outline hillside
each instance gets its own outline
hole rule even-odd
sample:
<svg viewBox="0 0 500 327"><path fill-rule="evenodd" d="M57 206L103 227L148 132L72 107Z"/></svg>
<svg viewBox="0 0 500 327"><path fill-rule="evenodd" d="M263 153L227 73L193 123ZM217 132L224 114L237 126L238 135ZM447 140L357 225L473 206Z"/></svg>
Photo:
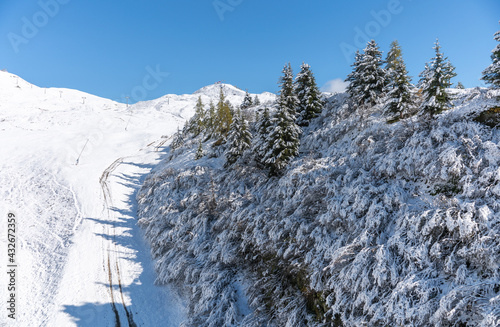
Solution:
<svg viewBox="0 0 500 327"><path fill-rule="evenodd" d="M19 265L17 273L17 317L14 326L112 326L129 323L151 326L157 325L176 326L184 319L184 305L169 288L157 286L148 247L137 227L135 194L142 183L144 176L164 157L164 145L172 134L190 118L199 95L208 102L218 100L209 93L168 96L155 100L141 102L130 106L94 96L77 90L38 87L11 73L0 72L0 203L0 211L5 218L10 210L17 215L17 261ZM244 99L243 95L234 94L230 99L236 105ZM3 314L0 319L1 326L13 323ZM7 250L7 237L1 237L1 245ZM7 287L0 291L1 298L7 299Z"/></svg>
<svg viewBox="0 0 500 327"><path fill-rule="evenodd" d="M167 158L148 175L137 196L139 221L151 245L159 283L176 286L188 301L186 326L500 326L500 132L474 120L480 113L498 104L494 97L500 92L477 88L465 90L454 90L454 108L439 115L431 122L417 116L389 125L376 109L363 119L348 104L345 94L330 96L325 111L302 131L300 155L291 163L282 176L269 178L266 170L261 170L248 153L229 169L224 167L224 158L210 140L203 144L205 157L195 161L194 156L201 137L188 139L182 147L168 152Z"/></svg>

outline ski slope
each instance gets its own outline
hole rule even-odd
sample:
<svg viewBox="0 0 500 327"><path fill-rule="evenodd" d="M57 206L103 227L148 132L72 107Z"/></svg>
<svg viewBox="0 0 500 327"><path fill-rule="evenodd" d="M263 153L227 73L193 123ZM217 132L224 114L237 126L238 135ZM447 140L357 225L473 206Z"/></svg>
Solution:
<svg viewBox="0 0 500 327"><path fill-rule="evenodd" d="M9 211L17 215L17 289L16 320L8 319L6 313L0 315L0 326L178 326L185 317L185 303L168 287L155 285L156 278L148 248L136 224L136 208L135 195L145 175L157 164L168 149L169 138L194 112L194 105L199 95L207 105L210 100L217 102L219 85L210 86L190 95L168 95L156 100L138 103L130 107L75 90L37 87L10 73L0 71L0 187L2 224L0 241L5 253L0 261L4 269L7 262L6 218ZM233 90L227 99L236 105L242 102L244 92L229 85L222 85L226 90ZM7 300L6 276L0 279L1 301ZM261 101L272 100L272 94L263 94Z"/></svg>

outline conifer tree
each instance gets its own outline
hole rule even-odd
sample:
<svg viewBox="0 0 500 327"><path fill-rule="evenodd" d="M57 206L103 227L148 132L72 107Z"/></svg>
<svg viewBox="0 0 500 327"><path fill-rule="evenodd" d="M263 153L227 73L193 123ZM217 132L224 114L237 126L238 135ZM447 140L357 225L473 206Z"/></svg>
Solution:
<svg viewBox="0 0 500 327"><path fill-rule="evenodd" d="M460 82L458 82L456 88L459 89L465 89L464 85Z"/></svg>
<svg viewBox="0 0 500 327"><path fill-rule="evenodd" d="M253 102L251 97L247 90L243 101L240 107L240 108L244 110L245 109L249 108L253 106Z"/></svg>
<svg viewBox="0 0 500 327"><path fill-rule="evenodd" d="M435 57L431 59L431 62L426 64L424 71L420 75L421 78L418 85L422 89L423 99L421 108L432 117L437 114L451 107L451 97L446 90L446 89L453 84L449 81L457 74L453 72L455 68L450 62L440 51L439 41L436 40L434 48L436 53Z"/></svg>
<svg viewBox="0 0 500 327"><path fill-rule="evenodd" d="M228 99L227 101L226 99L225 104L226 105L228 109L231 114L231 117L234 116L235 112L235 110L233 106Z"/></svg>
<svg viewBox="0 0 500 327"><path fill-rule="evenodd" d="M254 106L259 106L261 104L258 96L256 95L253 101Z"/></svg>
<svg viewBox="0 0 500 327"><path fill-rule="evenodd" d="M270 169L270 175L277 175L289 162L293 157L298 155L300 142L299 136L301 131L296 123L295 110L297 99L294 94L293 81L293 74L290 63L283 68L283 75L280 79L281 90L278 99L278 108L271 122L270 133L267 142L268 151L264 159L265 163Z"/></svg>
<svg viewBox="0 0 500 327"><path fill-rule="evenodd" d="M208 136L213 136L216 132L216 120L217 122L216 109L214 103L210 101L208 113L205 117L205 121L204 123L206 131Z"/></svg>
<svg viewBox="0 0 500 327"><path fill-rule="evenodd" d="M412 98L412 87L402 55L401 49L397 41L391 42L391 47L386 59L386 65L387 83L383 90L386 95L386 110L392 114L398 114L401 119L405 111L407 111L412 107L414 102Z"/></svg>
<svg viewBox="0 0 500 327"><path fill-rule="evenodd" d="M197 150L195 154L195 160L199 160L200 159L204 156L202 144L201 140L200 140Z"/></svg>
<svg viewBox="0 0 500 327"><path fill-rule="evenodd" d="M492 64L485 69L482 73L482 80L491 85L492 88L500 88L500 31L497 31L494 36L495 41L499 42L495 48L492 52L491 56Z"/></svg>
<svg viewBox="0 0 500 327"><path fill-rule="evenodd" d="M382 54L377 44L373 39L367 45L362 56L361 62L359 66L360 70L359 72L361 81L359 91L359 103L371 106L375 105L381 99L386 82L386 73L382 66L383 62L382 59Z"/></svg>
<svg viewBox="0 0 500 327"><path fill-rule="evenodd" d="M227 166L234 164L244 151L250 148L252 136L249 130L247 121L244 118L240 109L238 109L233 117L233 121L228 135L228 142L229 146L226 153Z"/></svg>
<svg viewBox="0 0 500 327"><path fill-rule="evenodd" d="M318 116L321 112L324 106L324 104L321 98L321 93L316 83L315 78L308 64L304 63L301 66L301 70L297 76L295 82L295 93L297 97L297 124L300 126L306 126L309 124L310 120Z"/></svg>
<svg viewBox="0 0 500 327"><path fill-rule="evenodd" d="M220 89L220 95L218 103L216 109L216 115L215 126L216 134L224 139L225 139L230 128L232 121L232 109L230 105L226 101L224 93L222 87Z"/></svg>
<svg viewBox="0 0 500 327"><path fill-rule="evenodd" d="M173 136L172 142L171 145L171 149L174 150L180 147L184 144L184 136L182 132L178 126L177 131Z"/></svg>
<svg viewBox="0 0 500 327"><path fill-rule="evenodd" d="M271 119L269 113L269 109L265 106L263 113L258 116L256 130L256 136L254 139L252 152L256 155L255 156L257 162L262 163L263 160L268 150L268 143L267 141L269 137L271 124Z"/></svg>
<svg viewBox="0 0 500 327"><path fill-rule="evenodd" d="M347 87L346 91L353 102L357 106L361 105L360 96L362 89L361 68L361 64L363 59L363 55L357 49L354 62L351 66L353 68L351 73L347 77L345 81L349 83Z"/></svg>
<svg viewBox="0 0 500 327"><path fill-rule="evenodd" d="M197 101L195 108L195 113L193 117L191 119L189 125L189 130L195 134L195 135L199 135L205 128L204 124L205 122L205 115L204 106L202 101L201 96L200 96Z"/></svg>

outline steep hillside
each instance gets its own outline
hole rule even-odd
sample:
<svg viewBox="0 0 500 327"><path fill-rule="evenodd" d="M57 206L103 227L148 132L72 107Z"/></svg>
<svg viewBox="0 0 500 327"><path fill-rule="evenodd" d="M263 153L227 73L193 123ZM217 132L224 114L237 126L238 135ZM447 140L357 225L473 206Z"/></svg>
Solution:
<svg viewBox="0 0 500 327"><path fill-rule="evenodd" d="M154 285L155 278L148 249L136 224L135 194L145 175L164 155L163 146L172 134L190 118L199 95L208 103L219 99L219 85L208 86L194 95L173 95L128 106L75 90L38 87L13 74L1 71L0 77L0 212L6 220L9 211L17 215L16 255L19 266L16 277L20 287L16 290L18 312L15 321L4 315L0 316L0 326L112 326L128 324L142 326L177 326L184 318L184 306L168 288ZM235 106L243 101L244 91L229 97ZM6 286L0 290L1 299L8 299ZM3 248L7 249L7 234L0 239ZM225 88L236 88L224 84Z"/></svg>
<svg viewBox="0 0 500 327"><path fill-rule="evenodd" d="M268 178L268 172L259 168L248 153L229 169L224 167L224 158L211 142L203 143L205 158L193 160L199 139L192 139L171 153L146 179L137 197L139 222L151 244L159 282L177 286L189 301L187 326L500 326L500 132L474 120L482 112L498 104L495 98L500 93L478 88L455 92L455 108L439 115L431 122L416 116L390 125L376 110L363 119L349 105L345 94L330 96L326 110L303 131L299 157L294 160L281 177Z"/></svg>

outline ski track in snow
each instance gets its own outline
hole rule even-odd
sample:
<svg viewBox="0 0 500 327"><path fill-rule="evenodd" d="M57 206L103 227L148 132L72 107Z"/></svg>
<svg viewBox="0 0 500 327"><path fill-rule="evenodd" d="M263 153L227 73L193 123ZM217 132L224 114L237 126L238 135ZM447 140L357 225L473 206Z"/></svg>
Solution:
<svg viewBox="0 0 500 327"><path fill-rule="evenodd" d="M217 101L219 86L208 86L191 95L168 95L156 100L138 103L130 107L78 91L66 89L39 88L10 73L0 71L0 197L0 213L4 218L11 210L17 215L17 305L16 320L8 319L5 310L0 316L0 326L178 326L185 318L185 303L169 288L155 285L156 276L149 248L136 224L136 194L145 176L161 159L169 139L163 135L171 135L193 114L196 101L200 95L207 106L210 100ZM228 100L235 104L241 103L245 92L224 84ZM0 278L0 296L3 302L7 300L6 276ZM5 222L1 228L0 244L4 250L7 246ZM261 94L262 103L273 101L273 94ZM6 250L0 261L4 269L7 261Z"/></svg>

